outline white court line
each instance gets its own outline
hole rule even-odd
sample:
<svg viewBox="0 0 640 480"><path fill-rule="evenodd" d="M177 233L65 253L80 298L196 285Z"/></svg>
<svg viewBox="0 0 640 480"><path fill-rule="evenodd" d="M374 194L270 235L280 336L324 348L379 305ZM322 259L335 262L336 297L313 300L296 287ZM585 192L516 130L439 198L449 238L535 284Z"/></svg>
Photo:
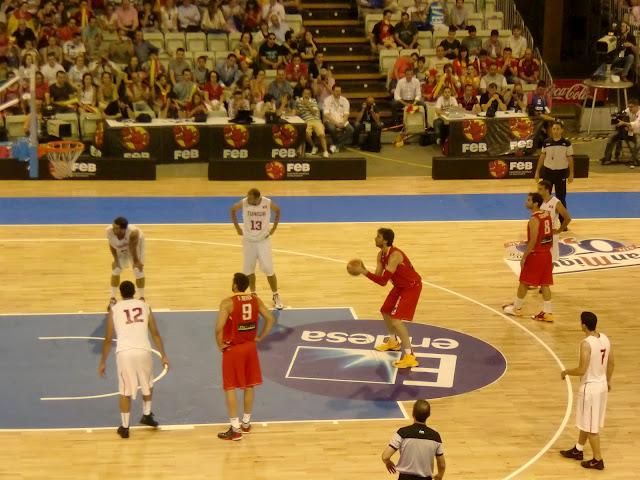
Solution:
<svg viewBox="0 0 640 480"><path fill-rule="evenodd" d="M564 370L565 366L560 359L551 348L537 335L522 324L518 322L501 312L472 298L449 289L429 282L423 281L424 284L448 293L475 304L488 311L493 313L506 320L530 336L546 350L559 366L560 370ZM560 436L566 427L571 411L573 399L573 392L571 384L567 376L565 380L567 391L567 403L564 416L560 425L550 440L543 446L541 450L524 464L516 470L501 480L509 480L521 473L535 463L550 449ZM241 248L241 245L214 242L172 239L165 239L156 238L155 241L164 241L176 243L183 243L198 244L216 246L227 246ZM346 264L347 261L319 255L308 254L286 250L273 249L276 252L287 253L293 255L319 259L335 263ZM351 419L354 421L361 421L361 419ZM294 423L284 421L280 423ZM370 421L373 419L367 419L363 421ZM87 427L79 429L84 431Z"/></svg>
<svg viewBox="0 0 640 480"><path fill-rule="evenodd" d="M75 400L95 399L111 397L119 395L118 391L113 393L96 395L86 396L77 396L55 397L41 397L40 401L52 401ZM56 336L54 337L38 337L39 340L92 340L105 341L104 337L80 336ZM168 370L166 366L164 366L163 371L152 381L155 383L161 379L166 375ZM161 358L163 356L157 351L153 349L151 351Z"/></svg>

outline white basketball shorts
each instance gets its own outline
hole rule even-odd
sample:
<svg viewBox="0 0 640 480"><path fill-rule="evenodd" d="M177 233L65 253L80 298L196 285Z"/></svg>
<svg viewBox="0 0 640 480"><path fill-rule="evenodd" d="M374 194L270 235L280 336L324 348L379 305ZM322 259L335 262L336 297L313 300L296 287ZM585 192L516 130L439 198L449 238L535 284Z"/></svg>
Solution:
<svg viewBox="0 0 640 480"><path fill-rule="evenodd" d="M552 259L554 262L559 260L559 235L555 234L553 235L552 252Z"/></svg>
<svg viewBox="0 0 640 480"><path fill-rule="evenodd" d="M260 269L266 276L270 276L274 275L274 270L270 238L258 241L251 241L243 238L243 273L246 275L250 275L255 273L256 263L260 263Z"/></svg>
<svg viewBox="0 0 640 480"><path fill-rule="evenodd" d="M132 261L130 253L128 250L118 250L117 253L119 263L121 268L123 269L129 266ZM144 264L145 248L145 242L144 237L139 239L137 246L137 254L140 261Z"/></svg>
<svg viewBox="0 0 640 480"><path fill-rule="evenodd" d="M130 349L117 352L116 357L117 371L119 382L119 394L125 396L129 396L136 400L138 388L139 386L143 395L149 395L153 386L153 365L151 352L143 349Z"/></svg>
<svg viewBox="0 0 640 480"><path fill-rule="evenodd" d="M598 433L600 429L604 427L605 413L608 393L606 383L587 383L579 386L576 399L576 424L579 429L585 432L592 433Z"/></svg>

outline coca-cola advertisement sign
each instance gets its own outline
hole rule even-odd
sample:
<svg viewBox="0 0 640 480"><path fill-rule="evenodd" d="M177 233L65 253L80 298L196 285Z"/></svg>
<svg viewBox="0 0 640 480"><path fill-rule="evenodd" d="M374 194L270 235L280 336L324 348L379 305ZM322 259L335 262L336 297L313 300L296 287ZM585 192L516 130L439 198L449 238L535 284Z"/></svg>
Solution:
<svg viewBox="0 0 640 480"><path fill-rule="evenodd" d="M551 94L553 98L553 103L571 103L582 104L586 98L590 98L593 92L591 88L584 84L582 79L555 79L554 84L551 90ZM606 93L603 89L598 90L597 101L602 101L606 99Z"/></svg>

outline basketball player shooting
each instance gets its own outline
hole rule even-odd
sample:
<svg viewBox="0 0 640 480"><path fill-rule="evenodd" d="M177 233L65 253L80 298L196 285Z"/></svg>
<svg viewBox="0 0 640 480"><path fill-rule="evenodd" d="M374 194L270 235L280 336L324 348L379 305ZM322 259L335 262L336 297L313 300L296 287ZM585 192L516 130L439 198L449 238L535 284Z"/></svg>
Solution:
<svg viewBox="0 0 640 480"><path fill-rule="evenodd" d="M218 439L235 441L241 440L242 434L251 432L251 416L254 399L254 387L263 383L256 343L264 339L271 329L275 321L274 317L261 300L254 294L245 293L249 285L249 278L241 273L235 273L232 283L232 296L221 301L215 332L216 343L222 354L222 376L231 427L226 431L218 434ZM236 394L236 389L244 390L244 413L240 424ZM266 320L261 332L257 335L258 323L260 314Z"/></svg>
<svg viewBox="0 0 640 480"><path fill-rule="evenodd" d="M385 343L374 347L380 351L398 351L402 348L404 354L401 359L393 362L394 366L398 368L410 368L420 366L411 348L410 337L406 326L402 321L412 321L422 289L421 277L415 270L407 256L399 249L393 245L395 234L390 228L380 228L375 239L375 246L380 249L377 258L376 273L370 273L361 261L351 261L349 267L349 272L356 275L364 275L372 281L384 287L391 280L393 287L380 310L382 314L389 335Z"/></svg>
<svg viewBox="0 0 640 480"><path fill-rule="evenodd" d="M109 304L109 308L113 306L116 302L116 293L120 280L120 276L122 269L127 267L131 262L136 282L136 286L140 295L140 299L144 301L145 291L144 254L144 236L141 230L135 226L129 224L127 219L123 217L117 217L113 222L113 224L106 229L106 234L113 259L111 277L111 296Z"/></svg>
<svg viewBox="0 0 640 480"><path fill-rule="evenodd" d="M238 235L243 236L243 273L249 277L251 294L256 294L256 286L255 269L258 262L262 271L266 276L272 292L272 298L275 308L279 310L284 308L278 292L277 278L274 270L270 237L275 233L281 216L281 211L278 205L270 199L262 196L259 190L252 188L248 193L246 197L232 206L230 215ZM239 225L237 213L242 210L243 226ZM271 214L272 210L274 214L273 224L271 227Z"/></svg>
<svg viewBox="0 0 640 480"><path fill-rule="evenodd" d="M520 262L521 266L520 280L516 298L512 304L503 305L503 311L509 315L522 316L522 307L529 287L540 286L544 302L542 311L532 317L536 320L548 322L553 322L550 285L553 285L553 265L551 253L553 237L552 219L548 212L541 210L543 199L539 193L529 193L525 205L532 213L528 223L527 236L527 247Z"/></svg>
<svg viewBox="0 0 640 480"><path fill-rule="evenodd" d="M144 301L134 299L135 288L132 282L124 281L120 286L120 292L123 300L112 306L106 319L105 338L103 344L102 355L99 366L99 375L104 378L106 369L105 364L111 350L114 332L117 338L116 357L117 373L119 381L119 403L121 415L121 425L116 432L123 438L129 438L129 428L131 399L136 400L138 388L142 390L143 400L143 415L139 423L156 428L159 424L155 419L151 410L153 391L153 365L151 347L149 340L149 332L161 356L161 360L168 371L169 364L155 319L149 307Z"/></svg>

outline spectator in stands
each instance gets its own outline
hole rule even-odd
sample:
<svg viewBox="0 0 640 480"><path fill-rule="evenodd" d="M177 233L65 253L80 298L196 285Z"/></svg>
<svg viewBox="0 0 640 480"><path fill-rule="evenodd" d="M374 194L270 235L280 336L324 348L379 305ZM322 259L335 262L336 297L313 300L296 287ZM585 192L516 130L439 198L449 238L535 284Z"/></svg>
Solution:
<svg viewBox="0 0 640 480"><path fill-rule="evenodd" d="M292 59L294 54L299 54L298 49L294 34L292 30L288 30L285 34L285 39L281 46L281 50L285 63L289 63Z"/></svg>
<svg viewBox="0 0 640 480"><path fill-rule="evenodd" d="M440 44L444 49L444 55L447 59L452 60L456 59L458 57L461 46L460 41L456 39L456 27L452 25L448 30L447 38L443 39Z"/></svg>
<svg viewBox="0 0 640 480"><path fill-rule="evenodd" d="M301 41L298 44L298 50L300 53L302 59L306 61L310 61L314 59L318 49L314 39L313 34L310 30L306 30Z"/></svg>
<svg viewBox="0 0 640 480"><path fill-rule="evenodd" d="M228 33L230 30L229 26L221 8L219 0L212 0L203 12L201 22L201 29L207 33Z"/></svg>
<svg viewBox="0 0 640 480"><path fill-rule="evenodd" d="M74 16L80 28L83 29L88 26L90 17L95 16L90 5L89 4L88 0L81 0L79 6L76 11Z"/></svg>
<svg viewBox="0 0 640 480"><path fill-rule="evenodd" d="M169 96L170 94L174 95L171 88L167 75L162 72L157 78L155 83L151 89L152 91L152 96L154 103L154 111L159 118L166 118L166 110L169 104ZM164 112L165 116L162 116Z"/></svg>
<svg viewBox="0 0 640 480"><path fill-rule="evenodd" d="M483 45L483 49L487 51L488 56L494 61L502 55L502 45L499 39L499 34L498 30L493 29L495 30L491 30L490 38L485 41Z"/></svg>
<svg viewBox="0 0 640 480"><path fill-rule="evenodd" d="M369 36L372 52L376 54L383 49L396 47L393 37L394 33L394 28L391 22L392 15L392 11L386 8L383 13L383 19L374 25L372 32Z"/></svg>
<svg viewBox="0 0 640 480"><path fill-rule="evenodd" d="M47 62L40 69L45 78L46 82L50 85L56 84L57 77L57 73L65 71L64 67L57 61L56 56L54 52L50 51L47 55Z"/></svg>
<svg viewBox="0 0 640 480"><path fill-rule="evenodd" d="M403 12L401 16L401 21L397 23L393 30L394 32L393 37L397 45L402 48L409 49L417 48L418 42L418 31L415 25L410 21L410 17L407 12Z"/></svg>
<svg viewBox="0 0 640 480"><path fill-rule="evenodd" d="M320 107L323 107L324 101L328 96L332 94L332 88L335 83L335 79L333 78L330 70L324 67L320 69L319 76L313 80L312 85L314 95L317 100Z"/></svg>
<svg viewBox="0 0 640 480"><path fill-rule="evenodd" d="M279 0L268 0L263 8L262 15L262 19L266 20L270 19L273 14L277 15L281 21L285 21L285 7L281 4Z"/></svg>
<svg viewBox="0 0 640 480"><path fill-rule="evenodd" d="M76 88L82 85L83 78L86 73L89 73L89 70L85 62L85 55L78 55L75 59L74 63L69 70L68 75L68 79L69 83Z"/></svg>
<svg viewBox="0 0 640 480"><path fill-rule="evenodd" d="M394 94L394 99L392 103L393 119L395 124L402 124L404 109L409 105L420 105L424 106L422 99L422 93L420 83L414 75L413 69L407 69L405 72L405 77L398 81Z"/></svg>
<svg viewBox="0 0 640 480"><path fill-rule="evenodd" d="M190 1L192 0L182 0L182 4L178 8L178 26L180 30L188 32L196 32L200 30L201 15L198 6Z"/></svg>
<svg viewBox="0 0 640 480"><path fill-rule="evenodd" d="M449 63L449 59L445 57L445 50L443 46L439 45L436 49L436 53L435 57L431 57L429 63L429 70L434 70L439 77L443 72L443 66L448 63Z"/></svg>
<svg viewBox="0 0 640 480"><path fill-rule="evenodd" d="M117 30L117 20L114 8L112 3L107 3L104 10L103 10L102 14L98 15L98 23L101 29L105 32L112 33Z"/></svg>
<svg viewBox="0 0 640 480"><path fill-rule="evenodd" d="M320 110L317 101L311 96L311 89L307 87L303 91L302 97L296 100L295 105L295 113L303 119L306 123L306 135L307 143L312 145L311 155L315 155L318 150L313 141L313 133L317 136L322 148L322 155L325 159L329 156L326 139L324 126L320 118Z"/></svg>
<svg viewBox="0 0 640 480"><path fill-rule="evenodd" d="M413 52L411 55L400 55L394 63L393 68L389 69L388 74L388 81L392 92L395 87L397 81L404 77L405 72L409 67L415 70L419 57L417 53Z"/></svg>
<svg viewBox="0 0 640 480"><path fill-rule="evenodd" d="M239 71L241 75L245 76L250 79L254 78L254 70L249 66L245 60L240 60L239 63Z"/></svg>
<svg viewBox="0 0 640 480"><path fill-rule="evenodd" d="M50 85L49 93L51 101L55 109L55 111L60 113L65 112L71 112L75 110L75 104L77 104L77 98L75 97L76 91L69 83L67 80L67 75L65 71L58 71L56 75L56 82Z"/></svg>
<svg viewBox="0 0 640 480"><path fill-rule="evenodd" d="M228 103L228 117L231 119L235 119L240 111L244 111L251 110L250 103L243 95L243 92L240 90L234 90L232 99Z"/></svg>
<svg viewBox="0 0 640 480"><path fill-rule="evenodd" d="M507 38L506 46L511 48L513 57L518 60L522 59L524 57L527 46L527 40L522 34L522 28L517 25L512 28L512 34L508 40Z"/></svg>
<svg viewBox="0 0 640 480"><path fill-rule="evenodd" d="M276 43L276 35L270 32L265 42L259 47L260 68L267 69L277 69L284 66L284 61L282 56L280 47Z"/></svg>
<svg viewBox="0 0 640 480"><path fill-rule="evenodd" d="M63 57L64 63L69 69L69 66L74 65L77 57L82 55L83 59L86 53L86 49L82 41L80 32L76 32L71 40L68 41L63 44ZM81 80L81 75L77 82L79 83Z"/></svg>
<svg viewBox="0 0 640 480"><path fill-rule="evenodd" d="M360 136L369 127L372 134L378 138L379 138L381 133L383 124L382 123L379 111L372 96L368 96L362 105L362 109L355 122L353 136L353 140L352 144L356 146L360 144Z"/></svg>
<svg viewBox="0 0 640 480"><path fill-rule="evenodd" d="M190 101L186 103L185 108L187 118L193 118L197 116L203 116L206 118L208 114L208 109L206 104L200 91L195 91Z"/></svg>
<svg viewBox="0 0 640 480"><path fill-rule="evenodd" d="M299 53L293 54L292 61L285 66L286 77L287 81L297 83L301 76L309 76L308 67L303 63Z"/></svg>
<svg viewBox="0 0 640 480"><path fill-rule="evenodd" d="M7 31L5 24L0 23L0 58L6 58L9 52L9 47L12 40ZM54 37L55 39L55 34Z"/></svg>
<svg viewBox="0 0 640 480"><path fill-rule="evenodd" d="M239 41L235 44L234 48L234 52L237 58L241 61L245 61L251 66L256 60L258 56L258 52L253 45L253 35L249 32L244 32L241 36Z"/></svg>
<svg viewBox="0 0 640 480"><path fill-rule="evenodd" d="M239 70L237 64L237 58L235 54L229 53L225 60L219 60L216 67L220 80L226 87L230 87L233 84L239 79L240 75Z"/></svg>
<svg viewBox="0 0 640 480"><path fill-rule="evenodd" d="M200 55L197 59L193 71L193 77L196 84L201 87L207 82L209 75L209 70L207 67L206 63L208 59L206 55Z"/></svg>
<svg viewBox="0 0 640 480"><path fill-rule="evenodd" d="M462 46L467 48L471 57L475 57L479 56L480 51L482 48L482 41L477 35L477 31L475 25L471 25L467 28L468 32L468 36L462 39L461 46Z"/></svg>
<svg viewBox="0 0 640 480"><path fill-rule="evenodd" d="M156 48L152 48L149 52L149 57L148 61L144 63L142 67L146 74L146 77L149 84L152 95L154 94L155 89L154 87L158 78L165 73L165 69L163 65L158 58L158 51Z"/></svg>
<svg viewBox="0 0 640 480"><path fill-rule="evenodd" d="M624 54L613 62L612 68L615 68L615 71L618 72L621 77L622 81L627 81L629 74L635 62L636 50L636 38L634 33L632 32L628 23L624 21L620 23L620 29L618 36L619 46L623 47Z"/></svg>
<svg viewBox="0 0 640 480"><path fill-rule="evenodd" d="M474 65L475 64L468 64L466 71L460 78L462 86L470 85L473 89L474 95L480 90L480 78Z"/></svg>
<svg viewBox="0 0 640 480"><path fill-rule="evenodd" d="M335 153L352 142L354 129L349 122L350 104L347 98L343 97L341 87L334 84L332 90L332 94L324 100L324 106L323 111L325 132L329 135L332 144L329 148L331 153Z"/></svg>
<svg viewBox="0 0 640 480"><path fill-rule="evenodd" d="M274 34L276 36L276 40L280 43L285 43L285 34L291 30L289 26L276 14L274 12L269 19L269 32Z"/></svg>
<svg viewBox="0 0 640 480"><path fill-rule="evenodd" d="M180 47L176 50L175 57L169 61L168 66L169 79L171 84L174 85L182 79L182 72L186 69L190 69L190 64L185 58L185 49Z"/></svg>
<svg viewBox="0 0 640 480"><path fill-rule="evenodd" d="M102 113L104 119L123 120L133 120L136 116L132 105L129 98L126 95L121 98L116 99L107 106Z"/></svg>
<svg viewBox="0 0 640 480"><path fill-rule="evenodd" d="M197 84L193 81L193 77L191 69L187 68L182 72L181 79L174 85L173 90L176 95L178 103L183 106L190 100L197 89Z"/></svg>
<svg viewBox="0 0 640 480"><path fill-rule="evenodd" d="M489 66L489 70L488 74L481 77L480 86L481 91L484 92L488 87L489 83L495 83L500 91L504 91L507 87L507 81L505 77L499 72L497 63L493 63Z"/></svg>
<svg viewBox="0 0 640 480"><path fill-rule="evenodd" d="M143 8L138 15L138 20L140 29L145 32L154 32L159 31L160 27L160 21L159 17L153 9L153 3L149 0L145 0L143 4Z"/></svg>
<svg viewBox="0 0 640 480"><path fill-rule="evenodd" d="M0 96L0 100L2 103L11 101L12 100L20 100L22 95L21 81L19 81L7 87L1 92ZM8 113L14 115L24 114L22 101L17 104L6 109L5 114ZM16 72L12 70L8 72L7 79L9 81L16 77Z"/></svg>
<svg viewBox="0 0 640 480"><path fill-rule="evenodd" d="M448 136L448 129L443 118L449 111L455 107L458 107L458 103L456 99L453 95L453 91L449 86L445 86L442 90L442 94L436 99L436 119L434 119L433 125L437 139L436 144L442 144Z"/></svg>
<svg viewBox="0 0 640 480"><path fill-rule="evenodd" d="M178 10L175 4L175 0L166 0L165 5L160 8L161 30L166 33L169 32L174 32L178 31Z"/></svg>
<svg viewBox="0 0 640 480"><path fill-rule="evenodd" d="M426 78L425 82L421 86L421 91L423 102L427 103L435 101L434 94L436 88L438 84L437 79L435 72L431 72Z"/></svg>
<svg viewBox="0 0 640 480"><path fill-rule="evenodd" d="M512 90L507 90L505 94L505 100L508 110L520 113L522 112L527 113L528 99L524 92L522 84L518 80L514 85Z"/></svg>
<svg viewBox="0 0 640 480"><path fill-rule="evenodd" d="M512 84L517 80L518 68L518 61L512 56L512 52L510 47L505 47L503 50L503 54L501 58L497 59L496 64L498 68L498 72L502 74L506 79L507 83Z"/></svg>
<svg viewBox="0 0 640 480"><path fill-rule="evenodd" d="M266 80L266 74L265 70L261 69L256 73L256 77L250 81L250 86L252 98L256 101L262 101L268 90L268 86Z"/></svg>
<svg viewBox="0 0 640 480"><path fill-rule="evenodd" d="M97 89L93 81L92 73L85 73L82 78L81 84L77 87L78 103L79 109L85 112L96 113L98 112L97 105Z"/></svg>
<svg viewBox="0 0 640 480"><path fill-rule="evenodd" d="M481 111L481 108L476 94L472 85L466 84L463 89L463 95L458 99L458 103L466 110L473 113L477 113Z"/></svg>
<svg viewBox="0 0 640 480"><path fill-rule="evenodd" d="M88 25L82 31L82 40L87 51L87 58L93 60L98 56L100 46L102 43L103 38L101 29L99 27L97 17L93 16L89 19ZM56 41L54 35L54 42Z"/></svg>
<svg viewBox="0 0 640 480"><path fill-rule="evenodd" d="M453 71L457 76L461 76L466 73L468 66L475 63L470 59L468 50L465 46L461 46L457 57L453 60L452 65Z"/></svg>
<svg viewBox="0 0 640 480"><path fill-rule="evenodd" d="M155 48L151 43L144 39L144 35L142 30L137 30L134 35L133 44L133 48L135 56L139 61L141 65L147 62L149 58L149 52Z"/></svg>
<svg viewBox="0 0 640 480"><path fill-rule="evenodd" d="M631 7L629 13L629 19L631 24L635 27L640 26L640 0L630 0L630 5Z"/></svg>
<svg viewBox="0 0 640 480"><path fill-rule="evenodd" d="M428 22L432 26L434 30L447 28L445 27L449 25L449 21L446 2L445 0L434 0L430 5L428 9Z"/></svg>
<svg viewBox="0 0 640 480"><path fill-rule="evenodd" d="M309 64L308 69L309 74L312 79L318 78L322 69L330 70L328 66L324 61L324 54L318 50L314 56L314 60Z"/></svg>
<svg viewBox="0 0 640 480"><path fill-rule="evenodd" d="M468 12L464 4L464 0L456 0L455 5L451 10L449 16L449 21L450 25L455 27L458 29L465 29L467 26Z"/></svg>
<svg viewBox="0 0 640 480"><path fill-rule="evenodd" d="M451 88L453 97L456 97L461 90L462 83L460 79L453 71L451 64L445 64L443 67L443 73L438 80L438 84L434 93L434 95L438 96L442 94L443 89L447 86Z"/></svg>
<svg viewBox="0 0 640 480"><path fill-rule="evenodd" d="M131 79L126 88L127 95L133 106L134 111L139 112L147 112L152 111L151 106L151 95L150 90L146 83L143 80L140 72L133 72L131 75Z"/></svg>
<svg viewBox="0 0 640 480"><path fill-rule="evenodd" d="M528 93L528 107L527 107L529 115L534 116L545 116L550 114L552 106L552 98L547 89L547 84L543 79L537 82L536 90Z"/></svg>
<svg viewBox="0 0 640 480"><path fill-rule="evenodd" d="M101 82L97 94L98 105L99 109L104 110L109 105L119 98L118 89L121 80L110 72L104 70L101 75ZM118 81L113 81L115 77Z"/></svg>
<svg viewBox="0 0 640 480"><path fill-rule="evenodd" d="M20 66L17 70L18 75L23 79L29 76L32 67L35 63L37 71L37 66L36 61L37 57L37 53L28 52L23 55L22 60Z"/></svg>
<svg viewBox="0 0 640 480"><path fill-rule="evenodd" d="M112 42L109 48L109 56L111 61L121 64L128 64L132 56L134 56L134 50L132 41L127 35L125 29L118 29L116 41Z"/></svg>
<svg viewBox="0 0 640 480"><path fill-rule="evenodd" d="M254 110L254 114L256 117L264 119L267 113L276 113L278 109L276 102L273 96L267 93L264 97L264 99L258 102L255 106Z"/></svg>
<svg viewBox="0 0 640 480"><path fill-rule="evenodd" d="M244 9L239 0L229 0L222 5L222 10L228 25L230 31L243 31L244 29L243 23L245 14Z"/></svg>
<svg viewBox="0 0 640 480"><path fill-rule="evenodd" d="M604 157L599 160L604 165L611 163L614 152L614 146L616 151L615 154L616 162L620 161L620 147L622 141L630 142L632 146L631 150L632 160L631 168L638 166L637 155L637 143L636 130L640 130L640 110L637 99L630 99L627 108L623 111L629 118L628 122L623 121L616 124L614 132L608 136L604 154Z"/></svg>
<svg viewBox="0 0 640 480"><path fill-rule="evenodd" d="M495 82L490 82L487 86L486 92L482 94L479 101L482 109L485 112L491 108L496 110L505 111L507 107L506 106L503 96L498 92L498 86Z"/></svg>
<svg viewBox="0 0 640 480"><path fill-rule="evenodd" d="M416 10L412 16L412 20L418 31L433 31L433 26L429 23L426 9Z"/></svg>
<svg viewBox="0 0 640 480"><path fill-rule="evenodd" d="M13 9L7 20L7 28L9 33L12 34L18 29L21 21L24 21L27 28L32 29L30 30L35 31L35 24L33 18L31 14L28 10L27 2L21 2L17 8Z"/></svg>
<svg viewBox="0 0 640 480"><path fill-rule="evenodd" d="M429 74L429 71L425 56L419 56L417 63L415 68L416 76L420 82L424 82Z"/></svg>
<svg viewBox="0 0 640 480"><path fill-rule="evenodd" d="M20 19L18 23L18 28L13 32L12 36L16 44L20 49L24 49L27 41L31 41L35 44L37 43L37 39L35 34L33 30L29 27L24 19Z"/></svg>
<svg viewBox="0 0 640 480"><path fill-rule="evenodd" d="M489 68L492 63L496 63L488 56L487 50L481 49L477 60L478 70L481 77L489 73Z"/></svg>
<svg viewBox="0 0 640 480"><path fill-rule="evenodd" d="M305 88L311 87L311 83L308 77L301 76L296 85L294 86L293 91L293 97L294 101L301 97L302 93Z"/></svg>
<svg viewBox="0 0 640 480"><path fill-rule="evenodd" d="M208 80L201 88L205 96L205 100L209 105L211 110L219 110L221 107L224 94L224 88L222 83L220 82L218 74L215 70L209 72Z"/></svg>
<svg viewBox="0 0 640 480"><path fill-rule="evenodd" d="M258 30L260 23L262 19L262 10L257 0L247 0L245 7L244 22L244 30L254 32Z"/></svg>
<svg viewBox="0 0 640 480"><path fill-rule="evenodd" d="M119 30L123 30L128 36L132 37L134 31L138 29L139 25L138 13L136 9L131 5L130 0L122 0L121 5L115 9L116 25Z"/></svg>
<svg viewBox="0 0 640 480"><path fill-rule="evenodd" d="M276 73L276 77L269 85L267 92L274 96L274 97L279 105L284 94L287 94L289 98L293 98L293 90L286 78L286 74L284 68L278 68Z"/></svg>
<svg viewBox="0 0 640 480"><path fill-rule="evenodd" d="M540 63L534 56L531 48L527 48L525 51L524 56L520 61L518 65L518 74L520 79L526 83L531 84L538 82L540 75Z"/></svg>

